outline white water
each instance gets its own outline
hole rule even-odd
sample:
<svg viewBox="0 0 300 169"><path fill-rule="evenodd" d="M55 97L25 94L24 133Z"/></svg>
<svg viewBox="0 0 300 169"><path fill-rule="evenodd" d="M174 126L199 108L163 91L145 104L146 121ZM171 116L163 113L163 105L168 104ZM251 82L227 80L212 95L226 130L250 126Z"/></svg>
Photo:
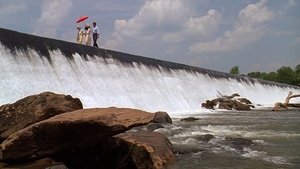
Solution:
<svg viewBox="0 0 300 169"><path fill-rule="evenodd" d="M234 79L215 79L199 73L193 73L183 70L172 70L171 72L160 69L150 68L144 65L124 66L118 61L111 58L105 60L101 57L89 58L89 61L84 60L80 55L74 54L74 61L70 61L59 51L50 51L50 56L53 62L51 66L47 59L43 59L33 50L29 50L28 56L22 52L18 52L16 57L0 44L0 105L13 102L26 96L47 91L58 93L69 94L80 99L83 103L84 107L106 107L111 106L136 108L151 111L164 111L173 112L177 114L181 112L190 112L201 110L201 104L206 100L215 98L217 94L217 90L226 95L237 93L255 103L270 106L279 101L283 102L288 92L300 93L300 90L263 85L257 82L253 85L240 82Z"/></svg>

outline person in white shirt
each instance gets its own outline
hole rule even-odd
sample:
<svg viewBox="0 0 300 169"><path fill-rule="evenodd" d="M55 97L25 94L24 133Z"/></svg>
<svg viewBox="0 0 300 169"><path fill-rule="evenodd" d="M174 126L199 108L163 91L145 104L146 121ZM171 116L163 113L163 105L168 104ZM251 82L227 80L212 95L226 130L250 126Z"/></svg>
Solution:
<svg viewBox="0 0 300 169"><path fill-rule="evenodd" d="M96 22L93 22L93 27L94 27L92 31L93 35L93 43L94 41L93 45L94 47L98 47L97 40L98 38L99 40L99 29L97 25L96 26Z"/></svg>

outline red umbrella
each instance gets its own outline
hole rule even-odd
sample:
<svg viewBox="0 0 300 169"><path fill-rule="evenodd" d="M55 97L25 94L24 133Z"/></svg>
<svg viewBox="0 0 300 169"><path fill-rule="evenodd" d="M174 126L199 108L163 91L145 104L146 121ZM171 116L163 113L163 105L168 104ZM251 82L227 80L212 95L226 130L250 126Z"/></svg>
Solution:
<svg viewBox="0 0 300 169"><path fill-rule="evenodd" d="M75 22L77 23L81 22L89 18L87 17L89 16L82 16Z"/></svg>

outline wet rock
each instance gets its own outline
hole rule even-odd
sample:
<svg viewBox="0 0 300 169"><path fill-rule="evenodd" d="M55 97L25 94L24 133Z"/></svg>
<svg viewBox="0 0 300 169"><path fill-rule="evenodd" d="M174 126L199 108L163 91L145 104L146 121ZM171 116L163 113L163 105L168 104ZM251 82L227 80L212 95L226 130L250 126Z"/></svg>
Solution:
<svg viewBox="0 0 300 169"><path fill-rule="evenodd" d="M0 168L3 169L68 169L64 164L60 162L56 162L56 161L50 158L46 158L38 160L31 162L29 162L21 164L6 164L4 163L0 164Z"/></svg>
<svg viewBox="0 0 300 169"><path fill-rule="evenodd" d="M225 96L211 100L212 101L208 100L207 99L205 103L202 103L202 107L209 109L214 109L214 108L230 110L242 110L247 111L252 110L250 109L255 107L250 103L252 102L245 98L241 98L233 99L234 97L239 96L236 92L235 94L234 94L230 96ZM217 106L218 104L218 108Z"/></svg>
<svg viewBox="0 0 300 169"><path fill-rule="evenodd" d="M209 134L204 134L206 135L201 135L193 137L197 140L199 140L203 142L208 143L211 139L215 138L213 135Z"/></svg>
<svg viewBox="0 0 300 169"><path fill-rule="evenodd" d="M12 104L7 104L0 107L0 141L2 141L8 137L11 134L29 125L49 118L59 114L76 110L83 108L80 100L69 95L57 94L49 92L45 92L35 95L29 96L19 100Z"/></svg>
<svg viewBox="0 0 300 169"><path fill-rule="evenodd" d="M172 124L172 120L170 116L169 117L168 113L159 111L160 112L156 112L154 117L153 120L154 123L168 123Z"/></svg>
<svg viewBox="0 0 300 169"><path fill-rule="evenodd" d="M168 164L172 162L174 157L171 144L167 138L163 135L159 133L143 131L138 131L136 132L127 132L108 138L104 140L100 143L95 146L91 147L87 149L78 149L64 153L59 154L55 157L57 158L65 163L69 168L76 169L83 169L81 168L90 169L100 168L109 169L162 169L166 168Z"/></svg>
<svg viewBox="0 0 300 169"><path fill-rule="evenodd" d="M244 147L248 147L254 144L255 143L251 140L243 138L242 138L226 137L225 140L227 144L234 148L241 150L243 150Z"/></svg>
<svg viewBox="0 0 300 169"><path fill-rule="evenodd" d="M181 121L191 122L199 120L199 118L192 117L188 117L180 120Z"/></svg>
<svg viewBox="0 0 300 169"><path fill-rule="evenodd" d="M145 126L147 131L153 131L160 128L164 128L165 127L158 123L151 123Z"/></svg>
<svg viewBox="0 0 300 169"><path fill-rule="evenodd" d="M249 105L253 104L252 103L251 101L245 98L238 98L237 100L242 103Z"/></svg>
<svg viewBox="0 0 300 169"><path fill-rule="evenodd" d="M130 158L134 161L136 168L141 169L162 169L166 168L169 164L173 162L174 158L173 150L172 149L172 145L168 139L163 135L159 133L153 132L148 132L142 131L140 132L127 132L118 135L114 137L117 138L119 142L127 144L130 148L128 154L128 158Z"/></svg>
<svg viewBox="0 0 300 169"><path fill-rule="evenodd" d="M235 100L228 100L226 101L220 102L219 107L219 109L223 109L232 110L232 109L237 110L245 110L243 111L251 110L251 106L249 105L247 105L243 103L239 102Z"/></svg>
<svg viewBox="0 0 300 169"><path fill-rule="evenodd" d="M24 159L33 159L51 155L63 151L70 151L74 149L83 149L97 144L103 140L114 135L127 131L133 127L150 123L154 119L154 114L140 110L123 108L117 108L113 107L111 108L104 108L84 109L58 115L49 119L36 123L14 133L0 145L0 160L5 161L16 161Z"/></svg>
<svg viewBox="0 0 300 169"><path fill-rule="evenodd" d="M216 106L216 102L208 100L207 99L205 103L202 103L202 107L209 109L214 109L214 106Z"/></svg>

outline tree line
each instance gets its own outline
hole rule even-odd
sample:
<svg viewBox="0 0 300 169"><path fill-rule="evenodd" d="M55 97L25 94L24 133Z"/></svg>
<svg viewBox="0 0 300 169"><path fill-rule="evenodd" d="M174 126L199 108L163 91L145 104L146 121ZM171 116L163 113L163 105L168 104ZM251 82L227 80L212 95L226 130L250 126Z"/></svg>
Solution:
<svg viewBox="0 0 300 169"><path fill-rule="evenodd" d="M272 81L276 82L283 83L287 84L300 86L300 64L293 68L287 66L283 66L276 71L267 73L266 72L262 72L256 71L258 72L253 72L247 73L247 76L254 78L257 78ZM230 73L233 74L240 74L239 67L237 66L235 66L230 69Z"/></svg>

